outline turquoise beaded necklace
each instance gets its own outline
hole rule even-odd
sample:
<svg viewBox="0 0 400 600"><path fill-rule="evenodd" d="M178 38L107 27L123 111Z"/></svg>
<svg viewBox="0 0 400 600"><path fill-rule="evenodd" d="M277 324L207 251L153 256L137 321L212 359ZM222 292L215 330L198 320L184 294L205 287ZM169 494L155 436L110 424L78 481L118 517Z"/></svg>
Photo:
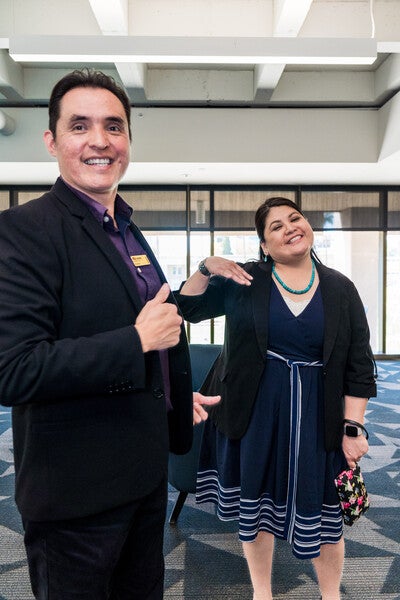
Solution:
<svg viewBox="0 0 400 600"><path fill-rule="evenodd" d="M312 265L312 271L310 280L308 284L305 289L299 290L295 290L286 285L279 276L276 271L275 266L274 262L272 266L272 271L276 279L283 288L287 291L294 294L300 295L304 294L310 290L314 282L315 276L315 264L313 259L311 259Z"/></svg>

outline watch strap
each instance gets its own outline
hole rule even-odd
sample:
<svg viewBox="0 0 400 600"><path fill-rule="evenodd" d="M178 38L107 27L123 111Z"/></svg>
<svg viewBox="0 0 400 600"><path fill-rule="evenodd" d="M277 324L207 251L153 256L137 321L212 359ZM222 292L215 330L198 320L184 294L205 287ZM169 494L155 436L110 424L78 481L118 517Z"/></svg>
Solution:
<svg viewBox="0 0 400 600"><path fill-rule="evenodd" d="M210 277L211 275L211 273L207 268L205 264L205 260L207 259L201 260L198 266L198 270L201 271L199 272L205 276Z"/></svg>

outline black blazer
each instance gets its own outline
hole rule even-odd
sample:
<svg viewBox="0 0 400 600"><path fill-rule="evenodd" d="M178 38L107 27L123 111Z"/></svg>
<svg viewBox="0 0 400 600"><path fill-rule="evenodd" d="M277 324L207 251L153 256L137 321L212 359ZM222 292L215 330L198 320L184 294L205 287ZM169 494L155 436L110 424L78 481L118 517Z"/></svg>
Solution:
<svg viewBox="0 0 400 600"><path fill-rule="evenodd" d="M208 394L221 394L222 398L220 404L210 410L210 416L220 430L229 438L237 439L243 436L247 428L265 364L268 346L268 318L271 281L271 263L249 262L242 266L254 277L251 286L242 286L222 277L212 277L205 293L198 296L175 295L185 319L194 322L226 314L225 342L220 356L215 363L204 384L201 391ZM356 288L350 280L340 273L321 264L317 264L324 309L325 321L323 356L325 419L325 442L327 450L339 447L343 436L343 396L370 397L376 395L375 364L369 344L369 331L364 309Z"/></svg>
<svg viewBox="0 0 400 600"><path fill-rule="evenodd" d="M190 448L192 439L192 391L189 353L183 326L180 344L169 351L172 410L167 414L158 352L143 354L139 338L133 325L142 305L130 272L106 234L85 205L59 179L50 192L36 200L3 212L0 216L0 403L13 407L13 425L16 479L16 502L23 517L34 520L62 519L93 514L130 501L151 491L167 473L168 445L175 453L184 453ZM152 252L139 230L131 223L132 229L151 258L163 283L165 278Z"/></svg>

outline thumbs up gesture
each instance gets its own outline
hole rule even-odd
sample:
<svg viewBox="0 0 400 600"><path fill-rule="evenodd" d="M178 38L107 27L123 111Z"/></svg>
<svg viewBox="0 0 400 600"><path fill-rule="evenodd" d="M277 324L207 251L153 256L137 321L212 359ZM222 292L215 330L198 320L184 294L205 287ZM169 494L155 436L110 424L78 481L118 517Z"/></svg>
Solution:
<svg viewBox="0 0 400 600"><path fill-rule="evenodd" d="M168 284L164 283L154 298L147 302L139 314L134 325L139 335L142 346L143 352L155 350L163 350L177 345L179 341L182 318L178 313L176 305L166 302L170 293L170 289Z"/></svg>

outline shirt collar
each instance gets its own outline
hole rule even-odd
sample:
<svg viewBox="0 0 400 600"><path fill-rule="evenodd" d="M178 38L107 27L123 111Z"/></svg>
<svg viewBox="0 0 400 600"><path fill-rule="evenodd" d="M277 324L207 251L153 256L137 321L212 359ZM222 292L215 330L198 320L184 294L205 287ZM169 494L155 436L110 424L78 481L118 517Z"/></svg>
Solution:
<svg viewBox="0 0 400 600"><path fill-rule="evenodd" d="M64 184L87 206L96 219L103 225L104 223L104 217L107 215L108 211L102 204L83 192L73 187L63 180ZM133 210L122 198L118 193L115 199L115 217L118 223L123 222L129 223L132 216Z"/></svg>

